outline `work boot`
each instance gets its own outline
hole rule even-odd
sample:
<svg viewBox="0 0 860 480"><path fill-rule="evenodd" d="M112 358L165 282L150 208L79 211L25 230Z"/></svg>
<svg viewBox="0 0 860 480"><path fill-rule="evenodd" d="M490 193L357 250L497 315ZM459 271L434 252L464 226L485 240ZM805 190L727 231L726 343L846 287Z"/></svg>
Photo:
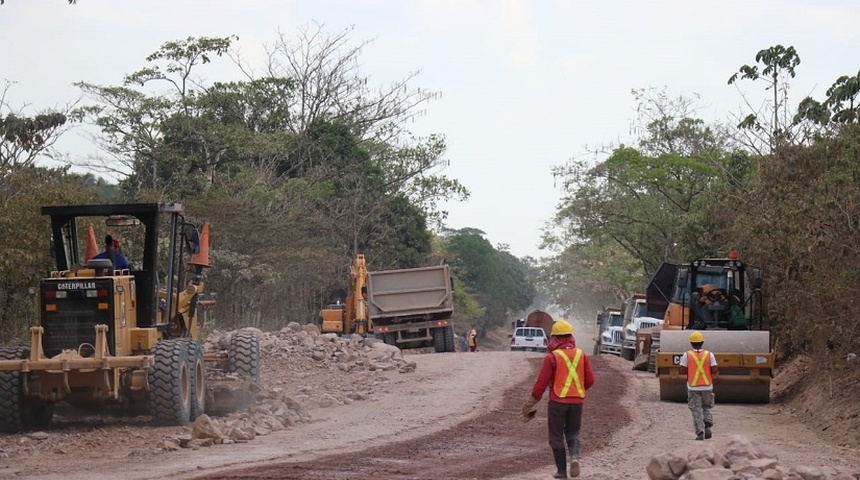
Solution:
<svg viewBox="0 0 860 480"><path fill-rule="evenodd" d="M568 453L568 457L569 463L568 472L571 478L579 477L578 476L580 472L579 466L578 441L577 441L571 445L569 443Z"/></svg>
<svg viewBox="0 0 860 480"><path fill-rule="evenodd" d="M579 476L580 471L580 467L579 460L577 459L571 459L569 465L569 473L571 478L574 478Z"/></svg>
<svg viewBox="0 0 860 480"><path fill-rule="evenodd" d="M712 432L711 427L712 425L708 423L705 423L704 438L707 439L711 439L712 437Z"/></svg>
<svg viewBox="0 0 860 480"><path fill-rule="evenodd" d="M557 478L566 479L567 475L566 466L567 468L566 459L566 453L564 449L553 449L554 460L558 470L556 474L554 474L553 478Z"/></svg>
<svg viewBox="0 0 860 480"><path fill-rule="evenodd" d="M696 437L695 440L704 440L705 436L704 432L698 432Z"/></svg>

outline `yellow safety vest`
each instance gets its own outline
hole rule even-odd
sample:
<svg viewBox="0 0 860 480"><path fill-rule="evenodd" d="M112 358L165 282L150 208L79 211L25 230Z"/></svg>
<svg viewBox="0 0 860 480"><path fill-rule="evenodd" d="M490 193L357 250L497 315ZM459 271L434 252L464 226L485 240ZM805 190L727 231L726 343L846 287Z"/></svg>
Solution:
<svg viewBox="0 0 860 480"><path fill-rule="evenodd" d="M560 398L586 398L586 392L583 383L585 372L584 363L581 361L583 354L579 348L565 350L557 349L552 352L556 359L556 367L553 388L553 392ZM571 386L575 387L571 392Z"/></svg>
<svg viewBox="0 0 860 480"><path fill-rule="evenodd" d="M692 387L703 386L709 386L713 384L713 380L710 367L710 352L706 350L699 352L689 350L687 353L687 385Z"/></svg>

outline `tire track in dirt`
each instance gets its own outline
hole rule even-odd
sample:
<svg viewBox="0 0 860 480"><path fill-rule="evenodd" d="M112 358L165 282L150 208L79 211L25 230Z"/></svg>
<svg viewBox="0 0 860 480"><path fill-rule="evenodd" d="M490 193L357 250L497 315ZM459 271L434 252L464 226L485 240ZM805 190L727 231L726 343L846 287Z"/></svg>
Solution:
<svg viewBox="0 0 860 480"><path fill-rule="evenodd" d="M533 374L504 391L502 407L484 413L473 419L437 433L398 443L396 434L387 445L345 455L329 454L311 461L278 463L220 472L212 472L197 478L211 480L244 479L262 480L267 479L348 479L352 480L472 478L477 479L502 478L543 469L552 470L552 459L546 436L546 394L541 402L536 420L525 424L519 420L520 407L531 389L543 358L536 356L527 359ZM604 358L592 359L597 381L589 392L584 413L582 437L584 458L593 451L608 447L613 434L630 423L629 412L618 403L627 390L626 377L616 375Z"/></svg>

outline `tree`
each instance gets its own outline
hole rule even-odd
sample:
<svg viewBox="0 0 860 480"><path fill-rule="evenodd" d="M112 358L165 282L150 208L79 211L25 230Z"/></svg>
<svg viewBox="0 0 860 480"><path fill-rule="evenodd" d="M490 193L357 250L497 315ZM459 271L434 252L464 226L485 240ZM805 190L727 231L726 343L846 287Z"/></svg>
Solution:
<svg viewBox="0 0 860 480"><path fill-rule="evenodd" d="M197 80L200 67L226 53L235 37L191 38L166 44L147 58L147 66L127 76L121 86L80 85L97 103L86 110L103 132L103 146L119 163L126 177L120 182L127 198L142 200L182 200L192 217L210 219L219 229L219 272L213 271L211 286L231 295L219 305L232 311L231 322L275 327L288 318L313 319L333 288L342 288L343 271L358 253L367 254L369 265L391 267L416 266L431 252L426 222L437 200L467 193L457 182L438 174L445 147L442 138L412 139L402 123L414 116L416 107L431 98L412 93L405 80L389 91L374 92L368 79L356 73L358 49L349 49L345 33L332 40L320 33L301 38L295 53L284 39L275 50L264 75L256 79L248 67L247 81L205 83ZM168 92L153 93L146 89L155 82L171 86ZM261 306L268 305L277 318L266 318Z"/></svg>
<svg viewBox="0 0 860 480"><path fill-rule="evenodd" d="M449 232L446 236L446 251L451 255L450 264L455 275L468 286L467 291L473 295L484 311L483 316L475 320L481 335L492 328L508 326L508 319L532 305L536 295L534 275L526 264L509 253L496 250L485 237L482 231L471 227Z"/></svg>
<svg viewBox="0 0 860 480"><path fill-rule="evenodd" d="M56 158L55 143L68 128L68 123L79 119L77 113L71 106L62 111L58 110L45 110L31 117L23 115L23 109L14 112L6 100L6 96L13 82L6 81L0 99L0 157L0 175L16 167L32 166L38 157Z"/></svg>
<svg viewBox="0 0 860 480"><path fill-rule="evenodd" d="M860 100L860 72L854 76L842 75L826 90L826 98L822 103L810 97L805 98L799 105L793 123L801 127L806 139L813 139L837 133L840 126L860 122Z"/></svg>
<svg viewBox="0 0 860 480"><path fill-rule="evenodd" d="M34 323L38 315L36 293L40 278L47 276L55 266L49 252L51 232L48 218L41 215L40 208L46 205L96 203L99 198L97 188L103 184L90 176L69 173L68 168L44 168L30 165L16 167L0 177L0 229L3 233L0 237L0 342L14 338L21 339L26 337L28 327Z"/></svg>
<svg viewBox="0 0 860 480"><path fill-rule="evenodd" d="M751 134L747 145L757 153L765 153L760 145L764 145L771 151L781 145L793 143L795 139L791 128L793 115L789 110L788 100L789 78L794 78L796 74L795 69L800 63L800 58L793 46L776 45L759 51L754 59L759 65L744 65L727 80L729 85L735 84L738 80L747 79L754 81L762 80L766 82L766 90L772 90L772 100L768 108L769 120L762 120L761 109L750 107L753 111L740 121L738 128Z"/></svg>

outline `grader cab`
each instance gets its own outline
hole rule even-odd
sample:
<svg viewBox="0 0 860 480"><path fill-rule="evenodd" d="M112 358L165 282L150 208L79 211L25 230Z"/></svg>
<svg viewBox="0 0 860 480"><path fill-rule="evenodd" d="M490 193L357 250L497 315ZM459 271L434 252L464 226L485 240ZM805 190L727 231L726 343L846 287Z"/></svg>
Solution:
<svg viewBox="0 0 860 480"><path fill-rule="evenodd" d="M28 342L0 349L0 432L14 432L45 427L51 422L55 405L62 403L75 407L118 405L131 408L147 407L157 425L183 425L207 411L218 412L233 410L249 401L259 378L259 342L252 333L238 332L233 335L228 352L205 353L199 337L201 312L213 303L204 297L203 270L208 267L208 223L201 229L186 221L181 204L172 203L44 206L41 213L51 217L52 252L57 268L41 280L38 292L38 324L30 327ZM108 241L106 258L95 258L95 231L99 229L123 238L130 268L117 270L114 263L119 252L112 250Z"/></svg>

